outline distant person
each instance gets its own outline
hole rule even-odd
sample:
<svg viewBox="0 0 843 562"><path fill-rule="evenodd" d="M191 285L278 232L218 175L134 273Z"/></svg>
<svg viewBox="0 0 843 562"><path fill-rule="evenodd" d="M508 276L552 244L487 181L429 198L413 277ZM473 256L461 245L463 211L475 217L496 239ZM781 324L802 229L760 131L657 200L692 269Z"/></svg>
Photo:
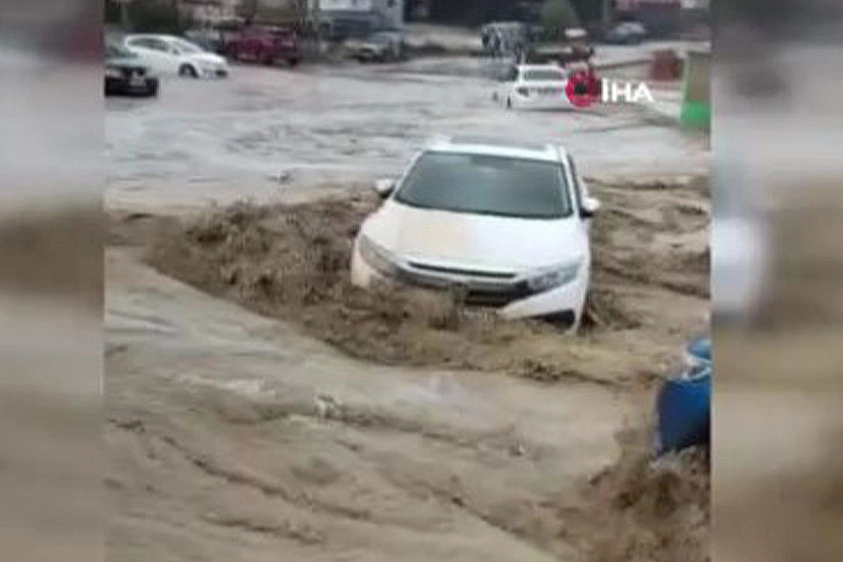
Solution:
<svg viewBox="0 0 843 562"><path fill-rule="evenodd" d="M492 37L492 48L493 58L497 59L502 57L501 46L502 42L499 34L495 32Z"/></svg>

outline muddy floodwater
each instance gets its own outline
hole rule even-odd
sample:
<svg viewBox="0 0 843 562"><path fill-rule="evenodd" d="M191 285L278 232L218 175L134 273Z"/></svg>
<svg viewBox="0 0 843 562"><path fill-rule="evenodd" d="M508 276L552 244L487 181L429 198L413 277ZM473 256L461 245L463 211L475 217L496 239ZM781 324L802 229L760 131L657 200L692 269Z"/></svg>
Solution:
<svg viewBox="0 0 843 562"><path fill-rule="evenodd" d="M495 82L489 78L488 64L478 60L419 60L406 66L358 66L288 70L257 67L234 67L229 80L196 82L176 79L164 81L158 101L108 100L106 106L107 151L110 164L108 199L112 206L188 205L212 200L229 201L245 196L270 197L294 184L310 184L399 173L416 150L430 137L443 134L466 134L563 143L577 158L584 174L620 174L698 173L707 171L708 157L702 138L682 132L656 114L637 106L603 106L584 112L509 112L491 100Z"/></svg>
<svg viewBox="0 0 843 562"><path fill-rule="evenodd" d="M710 213L706 142L640 107L602 107L586 112L511 112L491 102L492 83L480 61L427 59L398 66L356 66L285 69L234 67L230 79L219 81L164 80L159 100L107 100L106 128L110 169L107 195L106 306L107 485L113 515L107 547L110 562L191 561L204 562L428 562L435 559L459 562L702 562L707 559L708 460L695 451L653 467L647 454L654 387L677 366L682 342L707 328ZM546 325L465 315L430 295L372 295L349 286L347 257L359 223L380 203L368 188L374 178L398 174L427 137L454 133L560 142L574 154L602 206L593 226L593 284L586 330L569 337Z"/></svg>

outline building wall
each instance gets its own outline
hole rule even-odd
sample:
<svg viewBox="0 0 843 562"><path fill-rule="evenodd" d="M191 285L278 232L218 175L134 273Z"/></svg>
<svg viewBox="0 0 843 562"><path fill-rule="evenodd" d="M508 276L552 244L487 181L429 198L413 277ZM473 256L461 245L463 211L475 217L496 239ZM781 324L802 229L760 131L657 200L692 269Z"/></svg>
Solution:
<svg viewBox="0 0 843 562"><path fill-rule="evenodd" d="M682 0L615 0L616 19L632 18L641 22L645 25L652 36L659 37L674 35L682 29Z"/></svg>
<svg viewBox="0 0 843 562"><path fill-rule="evenodd" d="M375 0L319 0L319 6L322 11L353 11L368 12L375 9Z"/></svg>
<svg viewBox="0 0 843 562"><path fill-rule="evenodd" d="M192 18L199 22L212 22L229 19L236 17L236 11L240 0L180 0L179 6L181 11L190 14Z"/></svg>
<svg viewBox="0 0 843 562"><path fill-rule="evenodd" d="M383 15L390 23L393 27L401 27L404 23L405 0L309 0L309 10L313 11L317 5L321 13L329 14L333 12L338 13L349 13L347 14L359 13L361 16L376 13Z"/></svg>

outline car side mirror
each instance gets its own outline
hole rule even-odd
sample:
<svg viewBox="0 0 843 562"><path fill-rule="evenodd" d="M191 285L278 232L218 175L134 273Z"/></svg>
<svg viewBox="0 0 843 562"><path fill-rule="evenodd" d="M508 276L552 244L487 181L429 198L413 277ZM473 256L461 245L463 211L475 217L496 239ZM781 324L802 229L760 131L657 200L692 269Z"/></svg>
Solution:
<svg viewBox="0 0 843 562"><path fill-rule="evenodd" d="M381 198L385 199L390 196L393 191L394 191L396 182L394 180L387 178L383 178L385 179L380 179L375 182L375 190Z"/></svg>
<svg viewBox="0 0 843 562"><path fill-rule="evenodd" d="M591 197L586 197L582 203L581 210L581 214L582 218L589 218L593 217L595 213L599 210L601 205L599 200Z"/></svg>

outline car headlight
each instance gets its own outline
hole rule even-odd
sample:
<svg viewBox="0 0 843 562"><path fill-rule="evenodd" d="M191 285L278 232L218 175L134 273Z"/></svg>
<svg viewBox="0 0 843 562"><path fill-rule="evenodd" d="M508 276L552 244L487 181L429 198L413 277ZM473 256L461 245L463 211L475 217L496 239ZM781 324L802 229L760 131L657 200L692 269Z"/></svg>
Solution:
<svg viewBox="0 0 843 562"><path fill-rule="evenodd" d="M106 66L105 72L105 76L109 78L122 78L123 75L121 70L117 68L107 67Z"/></svg>
<svg viewBox="0 0 843 562"><path fill-rule="evenodd" d="M530 289L536 292L544 291L565 285L574 280L577 276L582 263L582 259L572 263L568 263L538 271L527 280Z"/></svg>
<svg viewBox="0 0 843 562"><path fill-rule="evenodd" d="M364 261L377 271L385 275L391 276L395 276L401 271L395 258L390 252L374 242L366 236L361 233L358 243L360 254Z"/></svg>

